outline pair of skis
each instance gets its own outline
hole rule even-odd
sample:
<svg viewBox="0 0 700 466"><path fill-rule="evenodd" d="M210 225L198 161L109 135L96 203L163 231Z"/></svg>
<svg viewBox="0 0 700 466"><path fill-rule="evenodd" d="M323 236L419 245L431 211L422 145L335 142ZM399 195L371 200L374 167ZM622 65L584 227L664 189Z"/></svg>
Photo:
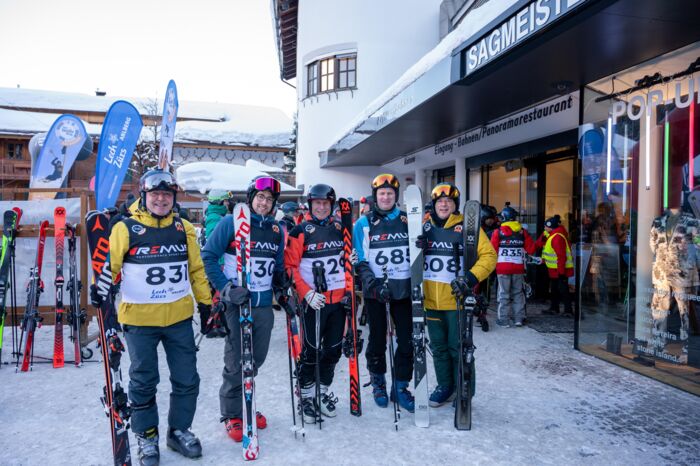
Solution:
<svg viewBox="0 0 700 466"><path fill-rule="evenodd" d="M0 367L2 366L1 361L5 320L7 315L6 304L7 291L10 290L13 309L15 304L14 295L15 279L14 274L15 240L17 231L17 227L21 218L22 210L17 208L5 212L4 217L3 232L0 257ZM15 332L13 326L13 348L15 340ZM16 317L13 310L13 319Z"/></svg>

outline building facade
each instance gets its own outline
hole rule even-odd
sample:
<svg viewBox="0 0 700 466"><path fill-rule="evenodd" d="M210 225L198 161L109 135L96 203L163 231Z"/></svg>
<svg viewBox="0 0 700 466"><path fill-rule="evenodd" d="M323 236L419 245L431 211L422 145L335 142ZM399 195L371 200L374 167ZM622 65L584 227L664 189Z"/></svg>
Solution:
<svg viewBox="0 0 700 466"><path fill-rule="evenodd" d="M700 84L695 74L700 64L700 3L675 0L488 0L484 1L447 1L426 5L439 41L411 64L350 120L334 122L347 130L332 141L319 137L319 152L298 153L320 173L348 170L362 174L388 172L399 174L405 184L417 183L425 194L437 181L452 181L469 197L502 209L507 202L519 212L521 221L533 235L541 233L545 219L558 214L569 233L577 270L569 285L576 290L575 348L700 395L700 317L694 308L699 296L697 251L700 204L695 204L698 179L695 112ZM537 295L547 298L546 271L532 271ZM300 5L299 18L318 18L311 1ZM411 26L392 17L387 22L391 35ZM325 47L327 38L320 33L305 50ZM358 88L369 71L357 65ZM300 141L308 113L302 113L300 99ZM329 108L320 118L336 120L335 108ZM346 177L342 189L354 191L354 179ZM297 37L314 28L300 21ZM406 8L405 2L384 2L398 10Z"/></svg>

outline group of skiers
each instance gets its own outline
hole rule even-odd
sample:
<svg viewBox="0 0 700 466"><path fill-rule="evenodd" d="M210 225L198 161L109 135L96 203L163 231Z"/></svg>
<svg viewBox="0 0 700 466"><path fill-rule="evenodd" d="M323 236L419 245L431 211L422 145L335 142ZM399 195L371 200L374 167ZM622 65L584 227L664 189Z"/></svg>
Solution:
<svg viewBox="0 0 700 466"><path fill-rule="evenodd" d="M218 293L226 329L222 382L219 392L221 420L230 438L239 443L244 438L240 307L248 302L252 310L254 373L262 367L268 353L273 325L273 299L288 311L289 286L299 298L303 343L296 374L300 388L298 408L306 423L336 416L337 397L330 391L337 363L341 358L348 296L355 291L344 274L343 229L333 214L338 200L334 188L325 184L312 185L307 193L308 212L299 219L299 205L293 202L281 205L285 215L281 222L273 219L280 193L280 182L266 175L252 179L245 194L250 212L250 275L247 285L238 282L238 237L231 212L233 208L232 196L226 192L212 192L206 220L206 243L201 252L192 225L173 213L178 186L171 173L157 169L149 171L140 179L140 199L131 203L121 221L114 223L110 237L111 266L114 277L121 273L119 313L130 357L129 397L132 407L131 427L137 438L140 465L159 464L159 439L156 388L159 381L157 346L163 342L172 385L166 445L188 458L197 458L203 453L200 441L190 430L195 412L200 380L196 369L196 344L191 320L197 308L203 329L212 316L212 290ZM411 284L407 214L398 208L399 179L391 174L380 174L372 182L371 208L354 223L351 261L362 288L364 309L369 321L369 341L365 352L374 401L378 407L387 407L391 399L406 411L414 412L414 398L409 388L413 370ZM454 398L460 354L456 299L462 299L496 269L504 298L508 289L516 289L524 255L516 250L532 251L533 241L507 211L491 239L480 229L476 263L467 270L457 267L451 246L463 242L459 189L449 183L438 183L431 192L430 213L415 244L424 251L424 307L437 384L429 399L431 407L441 406ZM570 265L570 249L555 220L550 218L547 226L550 236L542 239L546 265L557 272L556 283L561 287ZM387 325L395 326L396 344L391 391L387 391ZM567 259L560 269L556 264L563 237ZM264 415L255 412L256 429L264 429L268 423ZM507 318L505 299L503 310L499 304L499 319ZM513 315L516 323L523 321L519 308ZM99 304L100 298L93 288L91 298ZM515 308L521 303L511 296Z"/></svg>

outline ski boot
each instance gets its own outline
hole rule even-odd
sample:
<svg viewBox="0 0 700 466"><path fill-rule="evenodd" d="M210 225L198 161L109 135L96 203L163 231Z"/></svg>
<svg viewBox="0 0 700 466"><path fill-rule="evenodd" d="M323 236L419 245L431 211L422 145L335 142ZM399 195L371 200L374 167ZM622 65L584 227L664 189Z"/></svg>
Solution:
<svg viewBox="0 0 700 466"><path fill-rule="evenodd" d="M409 412L413 413L415 408L415 402L413 396L408 389L409 382L401 381L396 381L395 385L391 393L391 401L393 402L396 396L401 409L402 408Z"/></svg>
<svg viewBox="0 0 700 466"><path fill-rule="evenodd" d="M160 457L159 450L159 436L157 427L149 428L143 433L137 433L135 434L138 444L138 449L137 454L140 466L158 466Z"/></svg>
<svg viewBox="0 0 700 466"><path fill-rule="evenodd" d="M173 450L188 458L198 458L202 456L202 448L199 440L190 430L168 429L167 446Z"/></svg>
<svg viewBox="0 0 700 466"><path fill-rule="evenodd" d="M386 388L386 380L384 374L380 374L370 373L370 382L373 388L373 395L375 403L380 407L385 408L388 406L388 396Z"/></svg>
<svg viewBox="0 0 700 466"><path fill-rule="evenodd" d="M228 436L233 440L238 443L242 442L243 433L242 422L242 418L235 418L231 419L225 419L225 426Z"/></svg>
<svg viewBox="0 0 700 466"><path fill-rule="evenodd" d="M321 397L320 406L320 410L321 414L327 417L335 417L337 413L335 405L338 401L338 398L332 393L322 393Z"/></svg>
<svg viewBox="0 0 700 466"><path fill-rule="evenodd" d="M303 417L304 422L312 424L317 422L318 418L317 411L315 405L314 398L310 397L302 398L299 408L300 412Z"/></svg>
<svg viewBox="0 0 700 466"><path fill-rule="evenodd" d="M456 394L453 386L444 386L438 385L432 393L429 398L429 407L439 407L450 401L454 399Z"/></svg>

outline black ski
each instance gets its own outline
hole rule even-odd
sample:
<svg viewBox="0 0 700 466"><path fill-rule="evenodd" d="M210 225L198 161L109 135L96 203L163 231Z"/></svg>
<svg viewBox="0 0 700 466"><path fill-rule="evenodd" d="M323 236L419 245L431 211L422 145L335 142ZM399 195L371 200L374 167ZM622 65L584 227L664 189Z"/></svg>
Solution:
<svg viewBox="0 0 700 466"><path fill-rule="evenodd" d="M107 217L104 213L97 211L87 213L86 222L87 234L94 282L101 298L101 302L98 308L99 340L104 366L105 383L102 400L106 413L110 420L114 462L115 466L131 465L131 460L128 432L130 411L126 394L123 388L120 364L121 357L124 347L117 333L114 305L111 292L112 280L109 258L109 222Z"/></svg>
<svg viewBox="0 0 700 466"><path fill-rule="evenodd" d="M463 300L457 300L460 343L460 363L458 367L457 394L454 423L457 430L471 430L472 384L472 378L474 374L474 353L475 347L473 343L473 323L476 300L472 292ZM479 236L480 232L480 205L478 201L471 200L466 202L464 210L463 242L464 270L469 271L476 261ZM459 275L460 265L459 248L455 247L456 274Z"/></svg>
<svg viewBox="0 0 700 466"><path fill-rule="evenodd" d="M7 291L10 287L10 265L12 254L11 252L14 248L14 233L16 229L17 218L17 214L14 210L9 210L4 213L4 217L2 243L2 251L0 254L0 368L2 365L1 361L4 329L6 314L6 301Z"/></svg>

